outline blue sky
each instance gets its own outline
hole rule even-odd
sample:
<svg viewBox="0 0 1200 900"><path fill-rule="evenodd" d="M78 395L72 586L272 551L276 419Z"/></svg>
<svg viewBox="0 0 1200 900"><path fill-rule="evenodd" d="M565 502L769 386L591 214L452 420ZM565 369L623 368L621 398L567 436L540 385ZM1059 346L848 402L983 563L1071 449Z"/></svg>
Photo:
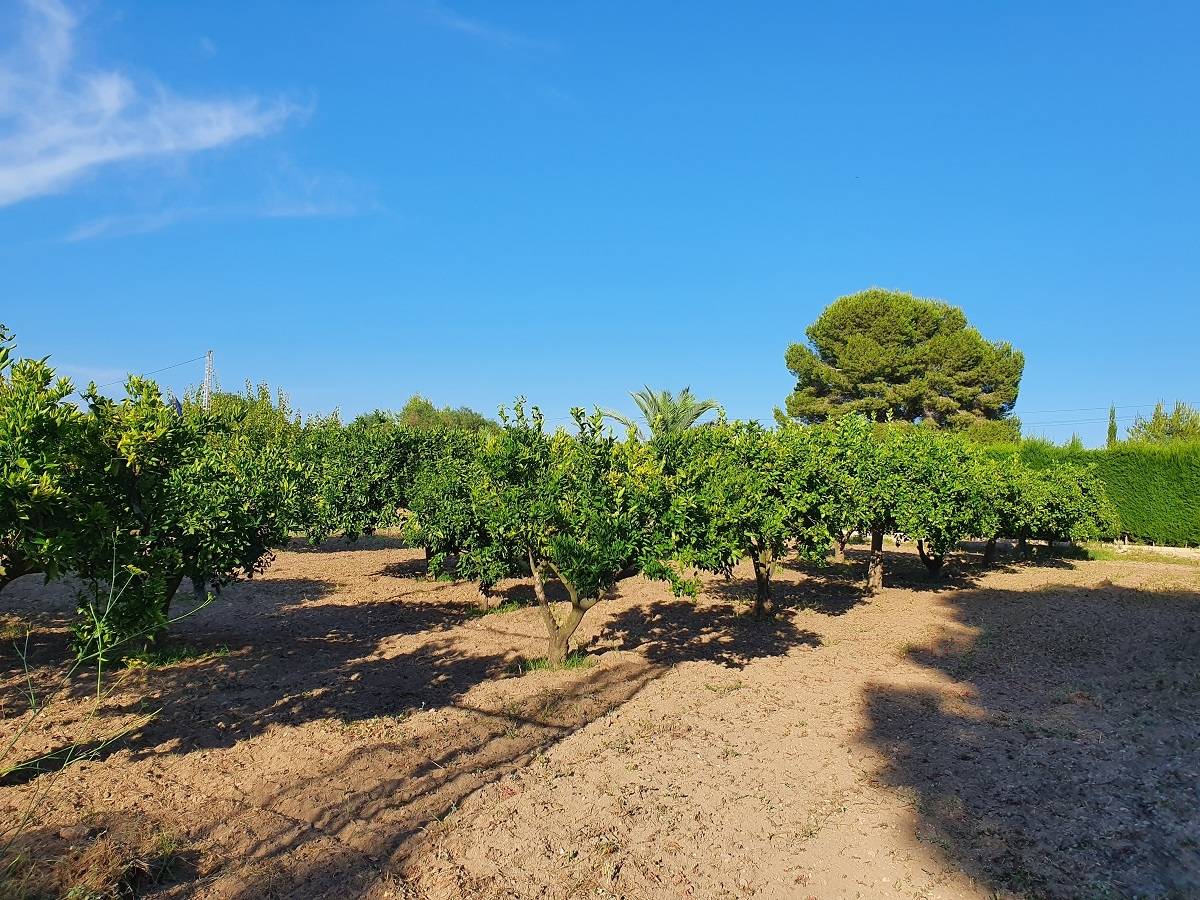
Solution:
<svg viewBox="0 0 1200 900"><path fill-rule="evenodd" d="M792 387L783 352L833 298L876 284L955 302L988 338L1011 340L1028 358L1018 408L1030 432L1102 442L1108 403L1120 403L1123 423L1156 398L1200 403L1200 115L1200 7L1193 3L480 3L389 0L180 4L125 0L14 0L0 7L0 313L28 355L50 354L65 374L106 381L188 360L213 347L223 387L264 379L285 388L303 411L395 409L412 393L489 412L521 393L558 419L574 404L630 407L626 394L644 383L716 396L733 416L768 419ZM176 391L200 379L199 362L161 373Z"/></svg>

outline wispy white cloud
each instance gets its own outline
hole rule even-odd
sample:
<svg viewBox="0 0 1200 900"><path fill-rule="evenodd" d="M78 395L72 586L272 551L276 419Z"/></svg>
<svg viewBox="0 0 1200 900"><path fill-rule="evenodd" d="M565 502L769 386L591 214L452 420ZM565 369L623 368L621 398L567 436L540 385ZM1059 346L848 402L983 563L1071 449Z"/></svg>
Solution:
<svg viewBox="0 0 1200 900"><path fill-rule="evenodd" d="M120 369L62 363L54 363L57 375L70 377L75 383L76 387L86 386L87 382L94 382L98 384L105 384L124 379L128 373Z"/></svg>
<svg viewBox="0 0 1200 900"><path fill-rule="evenodd" d="M356 181L342 174L316 173L306 172L286 158L278 162L266 188L254 202L217 205L181 205L129 214L103 216L78 225L65 236L64 241L74 242L149 234L186 222L219 221L237 218L288 219L327 217L346 217L382 211L383 207L375 200L372 192Z"/></svg>
<svg viewBox="0 0 1200 900"><path fill-rule="evenodd" d="M189 154L272 133L304 109L288 101L266 101L258 97L195 99L179 97L158 83L139 84L119 70L90 70L77 62L73 40L79 21L61 0L25 0L14 42L0 54L0 207L64 190L93 170L116 163Z"/></svg>
<svg viewBox="0 0 1200 900"><path fill-rule="evenodd" d="M510 29L462 14L435 0L431 0L424 7L426 19L433 24L458 32L501 47L546 47L544 42Z"/></svg>
<svg viewBox="0 0 1200 900"><path fill-rule="evenodd" d="M64 239L69 242L75 242L103 238L120 237L151 233L163 229L179 222L200 217L208 213L207 210L195 208L180 208L144 213L104 216L83 223L72 230Z"/></svg>

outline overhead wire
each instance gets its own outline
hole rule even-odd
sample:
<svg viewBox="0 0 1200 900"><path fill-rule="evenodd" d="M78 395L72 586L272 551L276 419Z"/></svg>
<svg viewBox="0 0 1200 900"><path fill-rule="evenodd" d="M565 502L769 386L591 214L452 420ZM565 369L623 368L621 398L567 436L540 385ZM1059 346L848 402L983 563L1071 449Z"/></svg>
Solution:
<svg viewBox="0 0 1200 900"><path fill-rule="evenodd" d="M157 369L138 374L137 377L145 377L163 372L206 359L204 354L197 357ZM125 383L129 377L137 373L130 373L130 376L112 381L103 384L97 385L97 389Z"/></svg>

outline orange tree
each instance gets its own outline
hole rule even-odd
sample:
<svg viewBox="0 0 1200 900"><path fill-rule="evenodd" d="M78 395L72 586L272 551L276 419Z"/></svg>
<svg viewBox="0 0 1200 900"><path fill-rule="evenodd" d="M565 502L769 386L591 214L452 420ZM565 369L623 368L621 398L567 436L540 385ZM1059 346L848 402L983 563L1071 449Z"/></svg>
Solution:
<svg viewBox="0 0 1200 900"><path fill-rule="evenodd" d="M131 376L123 399L115 401L90 388L85 397L89 407L86 475L79 491L83 510L71 562L72 570L94 588L111 583L117 573L127 579L119 604L101 617L85 607L76 632L80 645L93 651L127 641L134 635L155 636L168 622L172 600L184 576L213 587L260 572L271 560L271 550L287 541L295 493L301 481L296 464L281 447L259 442L252 433L241 432L239 417L224 418L196 409L181 410L165 402L155 383ZM103 596L107 591L95 588L84 595Z"/></svg>
<svg viewBox="0 0 1200 900"><path fill-rule="evenodd" d="M981 457L960 436L919 428L906 428L898 431L885 445L895 477L892 481L897 492L895 514L898 529L916 539L919 556L931 575L935 576L941 573L947 553L966 537L977 533L987 502L986 467Z"/></svg>
<svg viewBox="0 0 1200 900"><path fill-rule="evenodd" d="M667 528L674 557L681 565L729 575L738 561L747 557L752 563L756 584L754 615L763 616L772 606L772 579L777 561L793 547L808 560L823 560L829 549L828 527L822 518L819 446L804 429L790 427L774 433L753 422L719 423L657 438L654 449L663 458L669 479L671 504Z"/></svg>
<svg viewBox="0 0 1200 900"><path fill-rule="evenodd" d="M660 462L632 435L622 442L604 433L602 413L587 417L581 409L572 410L578 434L545 433L543 418L536 406L528 412L519 399L510 413L501 410L502 432L486 441L479 458L478 478L472 488L472 503L487 539L465 549L459 558L460 571L467 577L492 577L501 565L512 574L529 573L548 636L547 661L556 666L566 659L570 640L587 612L603 599L621 577L640 571L651 577L677 579L661 561L668 557L660 524L669 500ZM550 603L546 588L551 580L560 583L570 600L563 616Z"/></svg>
<svg viewBox="0 0 1200 900"><path fill-rule="evenodd" d="M404 535L409 542L425 549L431 576L442 578L467 575L479 584L479 604L485 610L490 605L489 591L500 578L521 571L524 558L521 553L494 540L489 527L490 519L476 502L475 491L484 473L481 460L488 438L462 430L428 430L410 482L405 492L408 515L404 527Z"/></svg>
<svg viewBox="0 0 1200 900"><path fill-rule="evenodd" d="M67 569L80 510L76 487L82 463L85 434L83 414L68 399L74 389L69 379L57 378L45 359L13 359L13 336L0 324L0 590L12 580L26 574L41 573L52 579Z"/></svg>

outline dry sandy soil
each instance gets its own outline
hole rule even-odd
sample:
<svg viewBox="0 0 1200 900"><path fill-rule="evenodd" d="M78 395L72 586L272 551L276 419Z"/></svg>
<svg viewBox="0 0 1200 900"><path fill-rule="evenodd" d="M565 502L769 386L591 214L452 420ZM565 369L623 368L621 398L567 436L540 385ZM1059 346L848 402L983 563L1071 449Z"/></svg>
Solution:
<svg viewBox="0 0 1200 900"><path fill-rule="evenodd" d="M983 572L962 560L946 583L930 585L909 553L893 554L890 587L868 601L854 587L863 559L820 572L785 567L776 586L782 610L768 623L746 616L753 578L712 579L698 602L674 599L663 586L632 578L588 615L578 636L589 666L520 674L519 660L543 653L544 638L535 609L473 616L473 588L425 581L417 553L378 537L358 546L282 553L265 577L228 589L218 602L177 625L178 638L194 648L229 653L160 668L128 670L95 711L85 677L20 739L9 764L133 726L133 732L58 774L19 770L0 779L0 821L12 821L32 803L31 846L47 854L94 840L98 829L135 821L178 837L190 864L154 897L453 898L791 898L1200 897L1200 568L1193 563L1051 560ZM69 591L26 579L7 590L3 606L37 625L31 646L35 682L50 685L64 653ZM28 716L24 677L9 650L0 669L0 730L11 735ZM526 585L502 585L509 599L530 599Z"/></svg>

